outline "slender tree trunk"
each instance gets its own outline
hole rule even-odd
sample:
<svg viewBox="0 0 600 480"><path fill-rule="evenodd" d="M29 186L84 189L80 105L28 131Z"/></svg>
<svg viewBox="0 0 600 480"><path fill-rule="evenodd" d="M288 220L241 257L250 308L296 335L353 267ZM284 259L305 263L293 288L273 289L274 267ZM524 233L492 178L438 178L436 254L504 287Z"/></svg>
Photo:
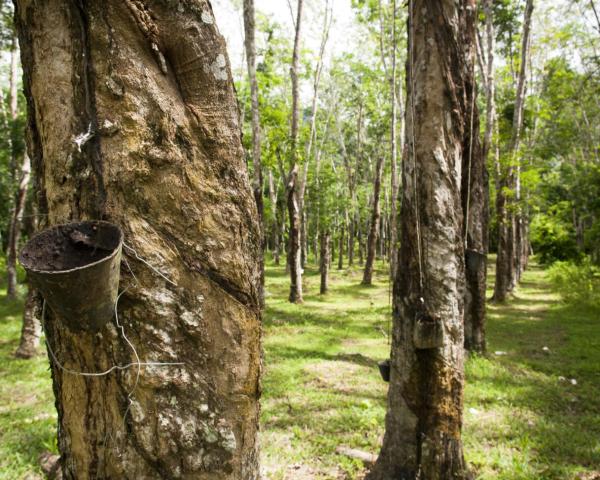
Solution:
<svg viewBox="0 0 600 480"><path fill-rule="evenodd" d="M397 273L394 284L394 320L392 336L391 369L385 434L380 455L367 478L373 480L409 479L453 480L466 478L461 438L464 375L463 342L464 240L461 194L461 163L464 156L464 137L469 124L468 85L466 81L472 73L472 58L469 54L474 46L476 7L471 0L431 2L427 0L410 0L409 5L409 50L407 66L407 94L409 99L406 125L409 154L403 163L402 175L401 240Z"/></svg>
<svg viewBox="0 0 600 480"><path fill-rule="evenodd" d="M288 262L290 277L290 290L289 301L293 303L303 303L302 284L301 215L299 200L299 193L301 189L298 180L298 153L299 121L299 93L298 76L303 0L297 0L297 13L295 25L295 36L292 60L290 71L292 86L292 113L290 139L291 157L292 168L289 175L286 188L287 194L287 203L289 218Z"/></svg>
<svg viewBox="0 0 600 480"><path fill-rule="evenodd" d="M390 88L392 96L391 131L390 130L391 150L391 166L390 173L391 177L390 228L390 247L389 251L390 261L390 277L393 277L397 264L397 215L397 201L399 190L397 167L398 148L397 125L397 112L398 108L396 79L397 75L396 47L397 43L396 34L396 25L397 11L396 0L392 0L392 7L393 11L392 20L392 51Z"/></svg>
<svg viewBox="0 0 600 480"><path fill-rule="evenodd" d="M50 225L77 219L103 218L121 226L127 246L123 251L130 269L121 271L122 295L118 304L118 320L142 362L184 362L175 366L149 366L117 370L100 377L84 377L61 370L53 360L51 366L58 418L58 447L66 480L188 478L230 480L254 480L259 478L257 432L260 363L260 285L261 233L257 211L245 165L237 105L225 43L218 32L208 0L180 2L176 8L166 2L133 0L41 1L17 0L15 18L21 47L25 94L28 104L28 144L38 188L40 213L47 214ZM44 325L48 344L65 368L78 372L100 372L136 361L136 355L112 322L97 334L70 331L58 316L47 310ZM171 280L155 274L138 256Z"/></svg>
<svg viewBox="0 0 600 480"><path fill-rule="evenodd" d="M243 5L244 31L245 50L246 54L248 77L250 85L251 103L252 145L253 175L253 190L260 222L263 254L261 257L261 305L264 306L264 254L266 243L264 217L263 186L263 180L261 156L261 142L260 125L258 84L256 76L255 22L254 0L244 0ZM243 126L243 121L239 123Z"/></svg>
<svg viewBox="0 0 600 480"><path fill-rule="evenodd" d="M16 262L18 245L21 234L22 221L24 212L31 171L31 165L29 157L26 153L23 158L23 163L21 169L21 173L15 201L14 209L12 213L8 236L7 255L7 298L11 299L15 299L17 295L17 275Z"/></svg>
<svg viewBox="0 0 600 480"><path fill-rule="evenodd" d="M342 222L340 226L339 236L338 249L338 267L337 265L338 270L342 270L343 268L343 260L344 256L343 254L344 250L345 230L345 224Z"/></svg>
<svg viewBox="0 0 600 480"><path fill-rule="evenodd" d="M487 266L489 193L486 159L483 154L479 137L479 115L476 102L477 96L474 69L465 80L465 92L468 105L468 120L463 141L462 192L463 209L465 220L465 281L464 330L465 346L467 350L483 353L485 349L485 331ZM474 65L475 53L475 44L471 44L471 55Z"/></svg>
<svg viewBox="0 0 600 480"><path fill-rule="evenodd" d="M335 241L332 240L330 243L331 247L331 251L329 265L329 269L331 270L332 263L334 263L336 259Z"/></svg>
<svg viewBox="0 0 600 480"><path fill-rule="evenodd" d="M363 237L361 225L360 218L357 224L358 226L358 235L357 233L358 244L359 264L361 267L364 263L363 244Z"/></svg>
<svg viewBox="0 0 600 480"><path fill-rule="evenodd" d="M19 63L18 59L19 53L19 44L16 31L14 31L11 41L10 64L9 87L9 101L10 115L13 122L18 118L18 91L19 69ZM10 156L10 169L12 181L16 180L18 164L17 166L17 152L13 141L11 139L10 144L11 149Z"/></svg>
<svg viewBox="0 0 600 480"><path fill-rule="evenodd" d="M503 174L501 172L496 188L496 211L498 223L498 240L495 282L493 298L493 302L502 302L506 301L510 288L510 280L512 276L513 263L511 253L511 241L510 236L512 231L511 224L511 216L507 210L507 196L505 191L508 187Z"/></svg>
<svg viewBox="0 0 600 480"><path fill-rule="evenodd" d="M301 222L300 237L301 241L300 245L301 251L301 266L303 270L306 265L308 253L307 230L307 218L304 200L303 201L302 208L298 207L301 212Z"/></svg>
<svg viewBox="0 0 600 480"><path fill-rule="evenodd" d="M486 93L486 117L482 155L487 160L491 150L494 127L494 121L496 116L495 101L495 30L493 20L493 0L485 0L483 5L485 16L486 46L487 46L485 81Z"/></svg>
<svg viewBox="0 0 600 480"><path fill-rule="evenodd" d="M382 154L378 158L375 170L373 196L373 207L371 217L370 231L368 236L367 255L363 276L362 285L371 285L373 273L377 242L379 233L379 227L381 214L380 207L380 197L381 181L384 159Z"/></svg>
<svg viewBox="0 0 600 480"><path fill-rule="evenodd" d="M522 230L521 237L522 239L520 255L520 260L522 267L523 271L527 269L529 260L530 245L529 238L529 226L528 215L524 215L521 226Z"/></svg>
<svg viewBox="0 0 600 480"><path fill-rule="evenodd" d="M321 234L320 241L320 293L323 294L327 293L328 289L328 277L330 261L330 235L329 231L326 231Z"/></svg>
<svg viewBox="0 0 600 480"><path fill-rule="evenodd" d="M23 320L19 346L15 353L15 357L23 359L29 359L36 355L40 340L41 332L41 325L40 321L41 309L41 304L38 292L34 289L30 288L27 295L23 313Z"/></svg>
<svg viewBox="0 0 600 480"><path fill-rule="evenodd" d="M280 259L279 261L280 252L279 245L280 247L278 216L278 191L276 187L272 170L269 168L269 195L272 212L271 237L271 242L273 250L273 256L275 264L279 265Z"/></svg>
<svg viewBox="0 0 600 480"><path fill-rule="evenodd" d="M355 230L355 226L354 217L352 217L349 222L348 233L348 243L347 247L348 257L348 266L352 266L354 262L354 246Z"/></svg>
<svg viewBox="0 0 600 480"><path fill-rule="evenodd" d="M289 301L292 303L303 303L302 282L301 249L300 215L296 193L296 186L298 171L297 164L290 175L287 185L287 203L288 213L290 220L290 226L288 244L289 255L288 262L290 273L290 290Z"/></svg>
<svg viewBox="0 0 600 480"><path fill-rule="evenodd" d="M521 222L518 210L519 206L510 201L507 195L507 190L512 190L520 196L520 168L514 165L519 149L525 101L525 91L527 76L527 62L529 51L532 13L534 8L533 0L527 0L525 10L522 39L520 72L518 77L511 139L507 155L511 162L501 174L499 188L496 195L500 197L496 202L499 229L498 236L498 251L496 267L496 280L493 299L498 302L505 301L510 291L516 286L521 268L520 263L520 251L517 231Z"/></svg>
<svg viewBox="0 0 600 480"><path fill-rule="evenodd" d="M243 12L245 40L245 46L248 76L250 86L251 108L252 140L253 180L253 189L259 215L262 225L264 223L263 214L263 199L262 195L263 185L263 181L261 157L261 141L260 124L259 101L258 84L256 76L256 59L255 36L255 17L254 0L243 0Z"/></svg>
<svg viewBox="0 0 600 480"><path fill-rule="evenodd" d="M465 275L466 279L465 300L465 346L467 350L483 353L486 347L485 332L487 265L489 210L489 179L487 169L487 158L490 153L495 114L494 89L494 46L495 38L493 20L492 0L485 0L484 5L487 46L486 69L484 73L486 92L486 120L483 144L480 149L479 136L479 121L476 103L474 75L470 79L468 102L475 108L469 114L471 127L468 131L466 155L463 159L467 161L463 168L463 190L468 192L463 198L463 206L467 225Z"/></svg>
<svg viewBox="0 0 600 480"><path fill-rule="evenodd" d="M16 253L21 232L21 223L26 200L26 196L30 175L30 161L26 154L23 159L19 181L14 197L14 201L8 234L7 249L7 297L15 300L17 293ZM9 100L10 116L13 124L17 120L18 114L18 81L19 75L18 52L18 41L15 31L12 37L10 59L9 92ZM9 141L10 155L10 163L9 167L11 179L16 184L17 168L17 152L15 143L11 140Z"/></svg>

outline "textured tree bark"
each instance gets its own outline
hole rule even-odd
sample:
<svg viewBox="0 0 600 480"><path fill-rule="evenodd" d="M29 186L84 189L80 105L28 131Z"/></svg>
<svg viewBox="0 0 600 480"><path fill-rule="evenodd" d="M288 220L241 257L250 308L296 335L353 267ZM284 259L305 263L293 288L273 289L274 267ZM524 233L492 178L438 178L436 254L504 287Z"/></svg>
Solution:
<svg viewBox="0 0 600 480"><path fill-rule="evenodd" d="M14 209L12 213L8 234L7 255L6 267L7 271L7 298L14 299L17 297L17 273L16 264L18 244L21 236L22 221L26 203L27 194L31 173L31 164L29 156L24 154L19 183L16 194Z"/></svg>
<svg viewBox="0 0 600 480"><path fill-rule="evenodd" d="M483 353L486 347L485 336L486 294L489 206L489 191L487 165L479 138L479 114L476 101L477 93L474 71L465 79L465 93L469 107L468 116L468 122L463 142L463 167L462 196L465 221L465 279L464 332L465 346L467 350ZM471 57L475 59L475 52L470 52ZM475 49L475 44L471 44L471 48Z"/></svg>
<svg viewBox="0 0 600 480"><path fill-rule="evenodd" d="M326 294L328 290L328 277L330 261L330 235L329 231L321 232L320 243L320 294Z"/></svg>
<svg viewBox="0 0 600 480"><path fill-rule="evenodd" d="M398 268L394 286L394 304L390 380L385 434L382 449L375 465L367 478L371 480L410 479L445 480L466 478L461 438L464 375L463 356L464 231L461 198L462 164L465 134L469 123L468 85L466 81L472 74L472 58L469 54L474 46L476 7L474 0L451 1L411 0L409 4L409 52L407 66L407 107L406 136L409 152L402 169L401 239ZM422 348L420 329L427 324L443 334L436 337L437 348Z"/></svg>
<svg viewBox="0 0 600 480"><path fill-rule="evenodd" d="M288 261L290 277L290 290L289 301L293 303L299 303L303 302L302 293L302 262L301 239L301 215L299 203L299 195L300 187L298 179L298 148L299 126L299 95L298 76L303 0L297 0L297 13L295 25L295 38L290 73L292 85L292 112L290 138L291 160L291 168L287 184L287 204L289 216L289 222Z"/></svg>
<svg viewBox="0 0 600 480"><path fill-rule="evenodd" d="M525 90L527 78L527 63L529 52L532 14L534 6L533 0L527 0L525 10L523 26L520 69L517 83L511 140L507 154L510 163L501 176L498 195L503 198L497 199L496 203L499 226L498 254L496 268L496 280L493 299L498 302L502 302L507 298L508 294L518 283L521 269L520 242L520 233L521 216L519 212L519 205L509 200L506 194L507 189L515 191L516 196L520 198L520 170L516 156L519 149L525 101ZM516 161L518 165L513 165Z"/></svg>
<svg viewBox="0 0 600 480"><path fill-rule="evenodd" d="M377 161L375 170L373 196L373 207L371 217L370 231L368 236L367 245L367 256L363 276L362 285L371 285L373 273L377 242L379 234L379 227L381 215L380 202L380 192L384 158L381 154Z"/></svg>
<svg viewBox="0 0 600 480"><path fill-rule="evenodd" d="M292 303L303 303L302 280L301 251L300 214L297 200L296 189L298 170L297 163L293 169L288 180L286 189L287 193L287 204L290 226L288 242L288 262L290 277L290 288L289 301Z"/></svg>
<svg viewBox="0 0 600 480"><path fill-rule="evenodd" d="M23 359L29 359L36 355L40 340L41 330L40 316L41 312L40 308L41 304L38 292L34 289L29 289L23 311L23 320L19 346L15 353L15 357Z"/></svg>
<svg viewBox="0 0 600 480"><path fill-rule="evenodd" d="M38 204L51 225L75 219L104 218L121 226L125 234L127 267L121 273L122 296L118 306L119 320L142 361L183 362L181 366L142 368L137 381L136 367L99 377L84 377L67 373L52 363L53 386L58 414L58 445L65 479L163 479L246 480L259 478L257 435L260 362L260 275L261 235L256 206L245 165L237 105L224 40L218 33L209 1L115 0L47 1L17 0L15 17L22 49L25 94L28 104L28 143L38 187ZM49 345L66 368L81 372L96 372L135 361L135 357L112 322L97 334L70 332L56 315L46 311L45 326ZM138 255L171 280L174 286L137 259Z"/></svg>

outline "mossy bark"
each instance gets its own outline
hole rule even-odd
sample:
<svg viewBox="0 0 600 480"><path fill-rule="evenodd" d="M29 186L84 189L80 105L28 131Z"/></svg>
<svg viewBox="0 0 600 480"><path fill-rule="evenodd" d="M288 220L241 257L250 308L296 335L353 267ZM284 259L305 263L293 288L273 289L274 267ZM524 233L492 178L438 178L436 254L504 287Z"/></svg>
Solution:
<svg viewBox="0 0 600 480"><path fill-rule="evenodd" d="M182 367L144 367L137 384L135 368L91 379L69 374L51 364L58 417L58 442L65 479L254 479L258 477L257 431L260 362L260 273L261 239L257 211L245 165L237 105L224 41L218 32L208 0L17 0L15 18L22 48L25 94L28 105L28 146L35 172L38 206L51 225L76 219L107 219L121 226L125 235L127 264L122 264L119 318L142 361L183 362ZM72 370L94 372L135 361L131 351L112 322L97 334L70 332L55 315L46 315L47 340L63 364ZM131 249L174 282L167 282L138 260Z"/></svg>

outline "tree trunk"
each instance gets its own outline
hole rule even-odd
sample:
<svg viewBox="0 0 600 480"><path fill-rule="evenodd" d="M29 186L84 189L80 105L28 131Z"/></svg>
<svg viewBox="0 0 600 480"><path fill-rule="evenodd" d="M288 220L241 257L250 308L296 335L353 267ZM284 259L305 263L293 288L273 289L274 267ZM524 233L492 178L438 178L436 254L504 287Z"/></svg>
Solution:
<svg viewBox="0 0 600 480"><path fill-rule="evenodd" d="M258 85L256 75L255 23L255 17L254 0L243 0L244 38L249 83L250 85L251 107L252 141L252 153L254 182L253 187L257 208L261 223L261 226L264 222L263 213L263 200L262 196L263 182L261 156L261 144L259 102Z"/></svg>
<svg viewBox="0 0 600 480"><path fill-rule="evenodd" d="M298 171L297 164L291 173L287 186L287 203L290 226L288 242L288 262L290 273L290 288L289 301L292 303L303 303L302 282L301 247L300 214L297 201L296 188Z"/></svg>
<svg viewBox="0 0 600 480"><path fill-rule="evenodd" d="M244 0L243 5L244 31L244 40L251 97L252 150L253 170L253 190L260 222L263 254L261 258L261 306L264 306L264 253L266 244L264 218L263 185L263 180L261 156L261 143L260 126L259 105L258 84L256 76L255 22L254 0ZM239 123L243 126L243 121Z"/></svg>
<svg viewBox="0 0 600 480"><path fill-rule="evenodd" d="M364 263L363 246L363 238L361 225L360 218L359 219L358 223L357 221L358 228L358 232L357 236L358 244L359 264L361 267Z"/></svg>
<svg viewBox="0 0 600 480"><path fill-rule="evenodd" d="M18 116L18 90L19 70L18 53L19 45L16 31L14 31L11 40L10 63L9 88L9 101L10 115L13 122L14 123ZM9 167L12 181L15 181L17 173L17 152L12 138L9 144L11 149L10 154L10 165Z"/></svg>
<svg viewBox="0 0 600 480"><path fill-rule="evenodd" d="M110 323L97 334L70 331L57 316L47 310L45 324L48 343L63 366L77 372L102 372L114 366L134 363L134 367L91 378L63 371L52 360L52 377L58 415L58 444L65 479L186 479L253 480L259 477L257 436L260 362L260 289L261 229L244 159L238 111L225 42L218 32L208 0L178 3L177 9L168 3L150 0L103 0L38 2L17 0L15 17L21 46L25 93L28 105L28 145L38 186L40 213L47 214L50 225L77 219L103 218L121 226L127 246L123 251L129 267L121 272L122 295L117 308L123 331ZM142 362L183 362L183 365L135 367L136 357L120 332L125 332ZM171 280L156 275L138 256Z"/></svg>
<svg viewBox="0 0 600 480"><path fill-rule="evenodd" d="M396 0L392 0L392 5L393 10L392 19L392 50L391 73L390 88L392 96L391 130L390 132L391 154L391 166L390 173L391 179L390 183L391 189L390 215L391 219L390 224L390 246L389 250L390 264L390 277L392 277L396 269L397 261L397 199L399 191L397 167L398 146L397 129L397 111L398 107L396 87L396 73L397 69L396 52L397 45L396 32L396 21L397 13Z"/></svg>
<svg viewBox="0 0 600 480"><path fill-rule="evenodd" d="M347 239L348 243L347 247L348 259L348 266L352 266L354 261L354 247L355 225L354 217L349 220L348 235Z"/></svg>
<svg viewBox="0 0 600 480"><path fill-rule="evenodd" d="M527 270L529 259L530 246L529 237L529 226L528 215L523 216L521 227L522 231L521 236L522 240L520 254L520 260L523 271Z"/></svg>
<svg viewBox="0 0 600 480"><path fill-rule="evenodd" d="M340 227L339 239L338 258L338 264L337 269L342 271L343 267L343 260L344 244L345 234L344 223L342 223Z"/></svg>
<svg viewBox="0 0 600 480"><path fill-rule="evenodd" d="M16 264L18 244L20 240L23 215L25 207L28 187L30 179L31 169L31 164L29 156L25 153L23 159L23 163L21 169L21 174L14 207L11 218L8 235L7 254L7 298L11 299L15 299L17 295L17 273Z"/></svg>
<svg viewBox="0 0 600 480"><path fill-rule="evenodd" d="M507 153L510 163L501 174L501 180L496 195L502 197L496 202L499 227L498 238L498 251L496 269L496 280L493 299L498 302L504 301L507 297L509 292L516 286L521 268L520 261L519 234L517 230L521 222L518 204L514 205L507 195L506 189L514 190L516 194L520 197L520 168L512 165L516 160L520 142L525 100L525 91L527 76L527 62L530 43L531 21L533 9L533 0L527 0L526 4L523 27L520 70L517 85L511 138L509 148Z"/></svg>
<svg viewBox="0 0 600 480"><path fill-rule="evenodd" d="M321 233L320 242L320 293L323 294L327 293L328 289L328 277L330 261L330 235L329 231Z"/></svg>
<svg viewBox="0 0 600 480"><path fill-rule="evenodd" d="M407 66L407 94L409 99L406 126L409 154L403 163L402 174L401 241L393 294L394 304L390 380L385 434L381 451L374 467L367 478L371 480L407 479L452 480L466 478L461 438L464 375L463 341L464 239L461 194L461 165L464 154L464 135L469 123L466 80L472 75L472 60L469 55L474 47L475 3L470 0L433 2L426 0L410 0L409 5L409 50Z"/></svg>
<svg viewBox="0 0 600 480"><path fill-rule="evenodd" d="M298 179L298 151L299 123L299 93L298 76L303 0L297 0L297 15L295 25L295 36L292 60L290 71L292 86L292 112L290 137L291 161L291 168L287 183L287 203L289 218L288 262L290 277L290 290L289 301L293 303L302 303L302 262L301 239L301 214L299 202L300 183Z"/></svg>
<svg viewBox="0 0 600 480"><path fill-rule="evenodd" d="M373 208L371 216L371 220L370 231L368 236L367 255L363 276L362 285L371 285L373 273L377 242L379 233L379 227L381 214L380 209L380 197L381 181L384 157L380 155L377 161L374 180L373 199Z"/></svg>
<svg viewBox="0 0 600 480"><path fill-rule="evenodd" d="M510 288L510 280L512 276L513 263L511 253L512 247L511 234L512 230L511 223L511 216L507 210L507 194L503 191L507 188L504 176L501 173L496 188L497 193L496 198L496 210L498 225L498 240L495 281L493 301L500 303L506 301Z"/></svg>
<svg viewBox="0 0 600 480"><path fill-rule="evenodd" d="M268 181L269 187L269 195L272 214L271 237L271 241L274 261L276 265L279 265L279 257L280 253L279 248L279 236L278 213L278 207L277 203L278 199L278 194L272 171L270 168L269 171ZM263 222L263 229L265 228L264 221Z"/></svg>
<svg viewBox="0 0 600 480"><path fill-rule="evenodd" d="M41 330L40 316L41 312L40 306L41 304L38 292L34 289L30 288L28 292L23 312L23 321L20 339L20 343L15 353L15 357L23 359L28 359L33 357L37 354L37 350L40 342Z"/></svg>
<svg viewBox="0 0 600 480"><path fill-rule="evenodd" d="M468 105L468 121L463 140L462 197L465 222L465 281L464 330L465 346L467 350L483 353L485 349L485 331L487 266L489 193L487 164L479 137L480 123L476 100L477 94L474 69L465 80L465 92ZM471 57L475 59L475 52L471 51ZM475 49L475 43L470 46ZM492 0L486 0L487 4Z"/></svg>

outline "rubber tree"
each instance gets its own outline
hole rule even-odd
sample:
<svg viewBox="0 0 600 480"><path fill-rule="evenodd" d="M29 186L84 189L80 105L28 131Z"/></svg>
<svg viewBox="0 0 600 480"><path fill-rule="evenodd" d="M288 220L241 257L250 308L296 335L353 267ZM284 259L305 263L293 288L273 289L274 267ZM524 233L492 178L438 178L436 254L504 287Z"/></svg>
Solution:
<svg viewBox="0 0 600 480"><path fill-rule="evenodd" d="M30 177L30 160L27 155L21 153L21 142L9 137L8 144L10 151L10 159L9 172L16 187L8 234L6 267L7 275L7 297L14 300L17 296L17 281L16 254L21 235L22 223ZM14 29L12 33L10 56L9 93L9 104L11 125L15 124L19 116L18 101L18 86L20 73L18 39ZM4 127L9 131L6 115L3 115ZM20 173L17 178L18 163L21 157Z"/></svg>
<svg viewBox="0 0 600 480"><path fill-rule="evenodd" d="M379 457L367 478L371 480L407 479L445 480L466 478L461 437L464 380L463 295L465 284L464 261L464 223L462 203L462 169L465 152L465 133L468 129L470 109L468 87L472 82L476 5L474 0L410 0L408 26L409 37L407 71L407 110L406 125L407 155L402 164L402 193L400 247L393 291L393 321L391 355L391 370L384 438Z"/></svg>
<svg viewBox="0 0 600 480"><path fill-rule="evenodd" d="M512 201L507 192L514 191L516 199L520 197L520 169L518 157L518 152L520 144L525 102L527 75L527 67L530 44L532 14L534 7L533 0L527 0L526 4L523 24L521 54L521 62L517 81L511 137L507 154L510 163L502 168L499 177L497 192L496 206L498 222L498 252L496 266L495 284L493 298L497 302L503 302L519 281L521 269L521 229L522 221L519 209L519 205Z"/></svg>
<svg viewBox="0 0 600 480"><path fill-rule="evenodd" d="M289 217L289 244L288 263L290 275L290 287L289 302L294 303L303 303L302 284L302 260L301 237L301 215L299 199L299 193L301 186L299 179L298 149L300 120L299 109L299 80L298 76L301 35L303 0L297 0L297 14L295 22L295 36L290 74L292 86L292 109L290 134L291 168L286 184L287 205Z"/></svg>
<svg viewBox="0 0 600 480"><path fill-rule="evenodd" d="M136 366L93 378L70 373L50 362L58 417L58 445L65 479L255 479L259 477L257 439L260 354L260 275L261 239L258 215L244 159L238 110L225 43L218 31L209 1L108 0L52 1L16 0L16 23L20 41L28 115L28 147L34 169L40 213L48 215L50 225L77 219L104 219L122 226L125 240L118 318L142 361L183 362L180 366L142 368L138 379ZM71 371L95 373L136 361L133 352L112 322L97 334L70 332L56 315L47 310L45 321L47 340L59 361Z"/></svg>
<svg viewBox="0 0 600 480"><path fill-rule="evenodd" d="M479 125L473 88L470 97L474 109L468 141L470 152L467 158L466 175L463 174L463 190L468 183L468 193L463 196L463 207L465 211L467 227L466 260L465 321L465 349L482 353L486 348L485 328L486 310L487 255L489 239L489 178L487 170L488 157L492 148L492 140L495 118L495 70L494 59L495 37L492 0L484 0L483 7L485 18L485 52L482 45L478 53L480 64L482 82L485 88L486 114L483 141L481 145L478 137Z"/></svg>
<svg viewBox="0 0 600 480"><path fill-rule="evenodd" d="M381 234L380 229L381 210L380 203L380 194L383 168L384 158L383 154L379 154L377 162L375 166L373 185L373 203L371 215L370 226L367 243L367 254L365 266L363 273L362 285L371 285L372 281L376 252L376 246L378 238Z"/></svg>

